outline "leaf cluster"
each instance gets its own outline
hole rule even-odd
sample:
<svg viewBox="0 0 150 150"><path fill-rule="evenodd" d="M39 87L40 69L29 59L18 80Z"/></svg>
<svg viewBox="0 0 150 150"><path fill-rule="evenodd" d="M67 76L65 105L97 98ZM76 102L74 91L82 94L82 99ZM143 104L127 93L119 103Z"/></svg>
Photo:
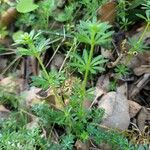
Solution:
<svg viewBox="0 0 150 150"><path fill-rule="evenodd" d="M82 57L78 54L74 52L74 53L71 54L71 56L73 59L72 63L70 63L70 66L75 68L79 70L77 71L81 73L81 74L85 73L86 69L86 66L88 62L89 57L88 50L84 49L83 52ZM107 60L101 55L97 55L99 56L94 57L90 63L89 73L91 74L95 74L99 72L103 72L105 69L104 70L103 64L107 62Z"/></svg>
<svg viewBox="0 0 150 150"><path fill-rule="evenodd" d="M58 72L55 70L51 70L49 73L49 80L50 78L49 82L48 80L44 75L42 72L41 76L32 76L32 85L35 85L33 86L39 87L43 89L47 89L50 85L56 88L61 87L62 83L64 82L66 78L63 72Z"/></svg>
<svg viewBox="0 0 150 150"><path fill-rule="evenodd" d="M41 32L40 32L36 34L35 35L35 31L33 30L29 33L26 32L20 37L21 38L15 41L16 42L15 45L20 45L27 46L27 48L22 47L18 47L17 49L17 53L20 55L24 55L35 56L35 57L40 56L42 52L43 52L47 49L49 48L50 41L48 38L47 40L44 38L39 37L41 34Z"/></svg>
<svg viewBox="0 0 150 150"><path fill-rule="evenodd" d="M78 40L79 41L87 44L102 45L106 44L107 43L111 40L111 34L112 36L113 32L108 30L112 27L107 22L103 22L99 23L95 20L97 19L93 19L93 21L80 21L80 23L77 27L77 33L75 34Z"/></svg>

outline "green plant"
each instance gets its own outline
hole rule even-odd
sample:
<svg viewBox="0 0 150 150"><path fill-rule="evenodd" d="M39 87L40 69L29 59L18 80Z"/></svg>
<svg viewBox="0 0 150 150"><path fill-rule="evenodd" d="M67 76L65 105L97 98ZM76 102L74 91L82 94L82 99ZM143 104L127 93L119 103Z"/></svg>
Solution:
<svg viewBox="0 0 150 150"><path fill-rule="evenodd" d="M149 28L150 24L150 1L148 0L145 4L141 4L144 6L142 7L145 11L145 16L140 14L137 14L137 16L145 20L147 24L146 25L143 32L142 33L139 38L140 39L133 38L128 40L130 41L128 41L130 48L128 54L129 54L127 60L126 64L127 63L128 63L134 55L140 53L138 52L143 52L143 50L144 50L148 47L144 45L144 43L143 39L146 33Z"/></svg>
<svg viewBox="0 0 150 150"><path fill-rule="evenodd" d="M114 69L118 79L123 77L124 76L128 75L129 74L129 70L125 65L121 64L119 65Z"/></svg>
<svg viewBox="0 0 150 150"><path fill-rule="evenodd" d="M145 35L145 34L147 31L150 25L150 0L147 0L145 4L141 4L144 6L142 7L145 11L145 16L140 14L137 14L137 16L145 20L147 24L146 25L144 30L137 42L137 45L136 43L134 47L133 48L133 50L134 48L136 52L137 51L142 47L143 47L143 39ZM132 50L132 47L131 49Z"/></svg>
<svg viewBox="0 0 150 150"><path fill-rule="evenodd" d="M128 16L127 10L128 11L127 7L129 4L129 2L124 0L120 0L118 1L117 12L117 19L120 25L121 29L125 29L123 30L127 31L128 27L132 22L133 21L129 21Z"/></svg>
<svg viewBox="0 0 150 150"><path fill-rule="evenodd" d="M93 59L94 47L97 45L103 45L107 43L111 40L111 36L113 32L111 31L107 31L109 30L111 26L106 22L100 23L96 22L96 19L93 19L93 22L89 21L83 22L85 21L81 21L77 28L77 32L78 31L75 35L76 35L78 41L84 43L85 43L90 45L90 49L89 54L88 54L87 50L84 50L83 57L83 59L77 55L76 54L74 55L77 59L78 60L76 68L80 66L80 70L81 70L81 67L84 73L84 79L82 85L83 91L83 95L84 95L87 82L87 81L89 74L90 70L93 74L94 73L100 70L102 71L103 69L98 65L102 65L102 64L107 61L101 56L98 56L94 58ZM85 68L84 70L83 68L84 66Z"/></svg>
<svg viewBox="0 0 150 150"><path fill-rule="evenodd" d="M81 5L82 4L84 9L83 10L83 15L84 13L83 20L88 20L86 19L93 18L95 16L96 16L97 11L100 6L108 1L109 0L79 0L79 5Z"/></svg>
<svg viewBox="0 0 150 150"><path fill-rule="evenodd" d="M48 29L49 25L49 18L53 16L53 12L56 8L55 0L43 0L45 1L40 1L38 4L40 8L41 9L38 9L36 13L37 13L36 16L37 19L36 24L40 24L40 27L47 29Z"/></svg>
<svg viewBox="0 0 150 150"><path fill-rule="evenodd" d="M72 3L74 4L70 4L70 5L65 7L64 12L63 12L57 15L59 16L53 18L56 18L54 19L60 22L62 22L71 21L69 22L73 21L74 18L73 13L76 8L76 3Z"/></svg>
<svg viewBox="0 0 150 150"><path fill-rule="evenodd" d="M11 109L17 109L19 105L20 101L20 97L15 94L17 93L13 92L9 92L7 89L11 86L7 85L9 86L0 86L0 104L3 105L9 106Z"/></svg>
<svg viewBox="0 0 150 150"><path fill-rule="evenodd" d="M47 80L47 82L46 86L47 85L51 86L53 92L55 96L57 101L58 101L59 104L60 102L62 106L63 104L63 102L57 92L56 85L54 84L52 84L52 80L51 79L53 75L54 74L49 74L46 70L46 69L42 61L41 57L40 57L43 52L49 47L49 43L50 43L49 39L47 40L43 39L39 39L39 35L41 34L40 32L37 34L36 35L34 31L31 31L30 34L26 33L23 34L21 38L22 39L16 40L16 44L19 45L24 45L28 47L26 48L20 47L16 48L18 49L17 52L18 54L23 56L26 55L35 57L38 61L43 71L44 77L45 78L41 79L42 82L42 80L44 81L45 79L45 83Z"/></svg>
<svg viewBox="0 0 150 150"><path fill-rule="evenodd" d="M0 39L1 39L5 38L8 34L7 28L4 26L0 25Z"/></svg>
<svg viewBox="0 0 150 150"><path fill-rule="evenodd" d="M117 84L117 82L118 80L123 78L124 77L129 74L129 68L123 64L120 64L114 69L115 73L115 79L110 82L108 89L112 91L116 90Z"/></svg>

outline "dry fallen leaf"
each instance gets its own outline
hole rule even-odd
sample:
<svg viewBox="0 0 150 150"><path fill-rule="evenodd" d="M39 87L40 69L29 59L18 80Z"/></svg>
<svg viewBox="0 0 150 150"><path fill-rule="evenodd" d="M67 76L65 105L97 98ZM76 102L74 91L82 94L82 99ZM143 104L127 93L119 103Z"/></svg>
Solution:
<svg viewBox="0 0 150 150"><path fill-rule="evenodd" d="M30 90L27 90L21 93L22 97L24 97L24 99L23 103L24 107L30 108L31 107L35 104L43 102L37 97L36 93L40 91L41 89L35 87L31 87Z"/></svg>
<svg viewBox="0 0 150 150"><path fill-rule="evenodd" d="M144 74L150 74L150 65L149 64L147 65L142 65L137 67L133 69L135 75L140 76Z"/></svg>
<svg viewBox="0 0 150 150"><path fill-rule="evenodd" d="M79 140L77 140L75 144L76 150L89 150L89 143L84 143Z"/></svg>
<svg viewBox="0 0 150 150"><path fill-rule="evenodd" d="M15 8L10 7L9 9L2 14L0 20L2 25L7 26L9 26L12 22L13 24L13 22L17 16L17 12Z"/></svg>
<svg viewBox="0 0 150 150"><path fill-rule="evenodd" d="M139 113L137 117L137 124L141 132L142 131L143 131L145 127L145 121L149 118L150 112L149 114L148 110L144 107L143 106Z"/></svg>
<svg viewBox="0 0 150 150"><path fill-rule="evenodd" d="M129 106L129 110L130 118L131 118L135 117L138 112L139 112L142 107L142 106L135 102L131 100L128 100Z"/></svg>
<svg viewBox="0 0 150 150"><path fill-rule="evenodd" d="M117 6L117 3L113 1L109 2L105 4L101 7L98 9L98 16L99 16L98 20L107 21L112 24L115 22Z"/></svg>

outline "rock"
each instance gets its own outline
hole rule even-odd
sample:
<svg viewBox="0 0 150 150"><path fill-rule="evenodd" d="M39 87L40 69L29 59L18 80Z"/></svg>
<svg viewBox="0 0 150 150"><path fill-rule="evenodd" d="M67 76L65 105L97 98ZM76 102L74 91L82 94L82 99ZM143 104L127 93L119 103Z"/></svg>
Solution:
<svg viewBox="0 0 150 150"><path fill-rule="evenodd" d="M7 109L2 105L0 105L0 120L3 120L8 118L10 114L10 111Z"/></svg>
<svg viewBox="0 0 150 150"><path fill-rule="evenodd" d="M33 87L32 86L30 90L27 90L21 93L21 94L24 99L23 104L21 104L25 107L29 108L33 106L35 104L37 104L41 102L42 101L38 98L36 93L37 93L42 89L34 87Z"/></svg>
<svg viewBox="0 0 150 150"><path fill-rule="evenodd" d="M102 121L102 125L112 128L117 128L123 130L127 129L129 125L130 122L129 111L128 103L127 98L125 94L125 85L123 85L117 88L117 92L110 92L103 96L99 102L98 104L98 108L103 108L105 109L105 113L104 118Z"/></svg>
<svg viewBox="0 0 150 150"><path fill-rule="evenodd" d="M64 60L64 55L60 54L56 54L53 59L50 65L50 68L53 69L59 70Z"/></svg>
<svg viewBox="0 0 150 150"><path fill-rule="evenodd" d="M97 83L96 84L96 88L99 90L100 89L104 91L104 92L108 92L109 84L110 84L109 75L101 75L98 79ZM98 92L97 90L96 92ZM97 96L97 93L96 94Z"/></svg>
<svg viewBox="0 0 150 150"><path fill-rule="evenodd" d="M135 117L138 112L139 112L142 107L142 106L135 102L130 100L128 100L129 107L129 111L130 117L131 118Z"/></svg>
<svg viewBox="0 0 150 150"><path fill-rule="evenodd" d="M77 140L75 144L76 149L79 150L89 150L89 143L88 142L84 143L79 140Z"/></svg>

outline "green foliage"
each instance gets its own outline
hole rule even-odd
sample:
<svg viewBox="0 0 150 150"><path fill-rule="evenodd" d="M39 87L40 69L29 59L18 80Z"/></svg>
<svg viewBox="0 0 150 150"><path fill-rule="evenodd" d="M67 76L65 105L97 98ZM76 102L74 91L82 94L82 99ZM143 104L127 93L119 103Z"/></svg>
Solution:
<svg viewBox="0 0 150 150"><path fill-rule="evenodd" d="M71 134L67 135L65 135L60 138L62 139L61 144L62 150L72 150L73 148L74 140L74 136Z"/></svg>
<svg viewBox="0 0 150 150"><path fill-rule="evenodd" d="M120 78L123 76L125 76L129 74L129 70L125 65L121 64L119 65L114 69L116 74L117 74L117 77Z"/></svg>
<svg viewBox="0 0 150 150"><path fill-rule="evenodd" d="M90 123L87 129L87 130L90 134L90 137L92 137L96 143L97 144L103 143L107 143L111 146L112 150L129 150L129 147L127 139L120 134L119 132L115 131L116 132L109 130L108 131L102 128L94 126L90 126L92 125ZM111 140L108 140L109 139Z"/></svg>
<svg viewBox="0 0 150 150"><path fill-rule="evenodd" d="M129 53L130 53L134 55L135 55L142 52L148 48L149 47L145 46L144 41L140 41L136 38L129 38L128 40L129 46L132 48L129 49Z"/></svg>
<svg viewBox="0 0 150 150"><path fill-rule="evenodd" d="M56 70L51 70L51 72L49 72L49 80L50 78L49 82L46 77L45 77L43 73L41 77L39 76L33 76L32 79L33 83L31 84L37 87L39 87L43 89L47 89L50 85L54 87L60 87L60 85L64 82L65 78L65 74L64 76L63 72L58 73Z"/></svg>
<svg viewBox="0 0 150 150"><path fill-rule="evenodd" d="M74 11L76 7L76 4L74 3L70 5L65 7L64 12L60 13L56 18L55 16L55 20L59 21L60 22L72 21L74 17L73 14Z"/></svg>
<svg viewBox="0 0 150 150"><path fill-rule="evenodd" d="M7 28L5 26L1 26L0 24L0 39L1 39L5 38L8 34Z"/></svg>
<svg viewBox="0 0 150 150"><path fill-rule="evenodd" d="M104 129L100 125L100 123L104 114L104 110L93 108L89 109L85 108L84 103L85 99L93 98L93 92L91 95L91 89L87 89L87 82L89 78L98 73L105 71L104 64L108 61L101 55L95 55L95 47L108 45L111 41L111 37L113 33L111 30L111 25L107 22L99 22L95 19L97 11L101 4L108 0L76 0L66 1L64 8L58 8L56 0L49 0L37 1L36 5L33 0L19 0L16 7L17 11L21 12L20 17L16 24L19 30L29 31L31 29L43 29L52 30L54 24L50 28L50 23L56 21L55 23L64 23L64 34L59 34L55 31L49 31L55 35L63 35L65 40L60 43L62 50L65 43L65 48L71 45L72 40L66 40L67 34L73 31L74 33L71 37L75 38L79 42L80 46L76 45L71 47L69 51L71 53L65 58L71 57L71 63L67 63L76 69L84 76L82 83L78 78L75 82L69 94L66 92L62 92L64 87L65 81L67 78L62 71L58 72L54 70L48 72L45 67L41 58L42 54L50 47L50 41L46 31L46 35L42 35L40 31L36 34L34 30L29 33L25 32L22 32L14 36L15 45L18 45L16 53L22 56L31 56L37 59L42 69L40 76L32 77L33 85L45 89L43 90L50 88L55 97L56 109L54 105L49 105L46 101L40 104L36 104L31 108L30 112L23 113L20 109L19 101L20 97L13 93L4 91L4 89L0 87L0 101L2 105L7 105L18 110L18 113L14 114L4 122L0 122L0 149L12 150L23 149L27 150L34 149L52 149L56 150L60 149L65 150L72 150L76 140L81 140L82 142L86 142L91 139L97 144L103 143L107 143L111 145L112 149L117 150L128 150L134 148L138 150L142 149L143 147L137 147L131 146L129 149L129 144L126 138L125 138L118 132ZM129 53L140 52L145 49L143 38L150 24L150 1L144 1L142 8L145 10L145 15L139 14L137 15L143 19L148 23L143 33L139 39L129 39L130 48ZM121 28L122 29L127 30L129 26L133 23L129 18L128 10L131 9L129 1L119 0L117 9L118 13L117 19ZM111 84L110 89L115 91L117 84L117 80L123 76L128 75L129 71L125 65L120 64L115 69L116 79ZM39 123L38 121L39 128L35 130L35 129L28 130L26 126L30 121L29 116L33 114L39 118ZM51 134L57 127L62 129L63 133L59 136L57 144L51 142ZM6 28L1 28L0 35L2 38L8 35ZM57 109L57 99L63 106ZM78 26L74 25L77 18L80 22ZM43 132L47 132L45 138L42 138ZM83 51L81 50L77 52L75 50L83 47ZM136 7L141 5L138 0ZM56 45L52 45L52 49L56 47ZM71 51L72 47L74 48L74 52ZM67 26L70 30L66 30ZM95 18L91 21L89 20Z"/></svg>
<svg viewBox="0 0 150 150"><path fill-rule="evenodd" d="M99 71L105 70L100 66L106 61L102 56L98 56L94 58L93 59L94 47L97 45L103 45L110 42L112 33L114 32L107 30L110 29L111 25L110 25L106 22L98 23L96 19L94 17L92 21L80 21L80 23L77 27L77 31L75 34L76 37L78 41L83 43L90 44L90 50L89 55L86 49L85 51L84 49L82 58L77 54L73 54L73 56L77 59L73 63L72 65L76 67L78 67L80 72L84 72L84 79L82 85L83 96L84 94L85 96L87 80L89 76L89 73L95 74L98 70Z"/></svg>
<svg viewBox="0 0 150 150"><path fill-rule="evenodd" d="M75 103L72 103L68 106L62 111L57 111L49 107L45 104L35 105L33 108L33 109L36 114L41 119L43 127L44 126L50 126L54 124L64 128L66 131L66 135L68 136L66 140L67 140L66 144L67 143L73 143L73 137L80 139L83 141L85 141L89 139L89 134L86 130L87 127L90 122L94 124L100 122L102 117L104 113L104 111L100 109L98 110L94 109L91 111L84 110L83 108L81 109L79 101ZM72 142L68 142L68 140L67 139L70 139L70 137ZM71 106L74 105L73 107Z"/></svg>
<svg viewBox="0 0 150 150"><path fill-rule="evenodd" d="M71 66L77 68L78 70L81 74L85 73L86 69L86 66L88 61L89 55L87 50L85 49L84 49L82 57L78 54L76 53L72 53L73 61L74 62L70 63ZM105 70L103 66L104 63L108 61L105 59L103 59L105 58L101 55L94 57L91 62L90 64L89 71L90 74L96 74L97 72L101 72Z"/></svg>
<svg viewBox="0 0 150 150"><path fill-rule="evenodd" d="M145 16L140 14L138 14L136 15L143 19L147 22L150 23L150 0L146 0L148 1L144 1L147 3L141 5L144 7L142 7L145 11Z"/></svg>
<svg viewBox="0 0 150 150"><path fill-rule="evenodd" d="M40 9L37 10L36 25L34 26L37 26L38 24L39 27L47 29L49 26L49 21L50 17L54 16L53 15L53 12L56 8L55 0L43 0L45 1L40 1L38 4L40 8Z"/></svg>
<svg viewBox="0 0 150 150"><path fill-rule="evenodd" d="M48 50L50 42L49 38L48 40L46 40L42 38L42 39L39 37L41 33L40 32L36 34L35 35L35 31L33 30L29 33L24 33L21 37L20 39L16 40L16 45L25 45L29 46L27 48L19 47L18 48L17 53L20 55L26 55L33 56L37 57L37 55L40 56L42 52L44 52L47 48Z"/></svg>
<svg viewBox="0 0 150 150"><path fill-rule="evenodd" d="M11 92L8 91L9 86L5 87L4 86L0 86L0 104L2 105L6 105L13 109L14 109L18 108L20 99L20 97L15 94L17 93Z"/></svg>
<svg viewBox="0 0 150 150"><path fill-rule="evenodd" d="M39 134L40 131L38 129L34 130L32 130L22 129L22 130L10 132L8 131L7 130L2 132L0 138L0 149L11 150L25 149L26 150L36 149L37 146L40 149L45 149L48 147L44 144L46 144L46 141L42 138L41 137Z"/></svg>
<svg viewBox="0 0 150 150"><path fill-rule="evenodd" d="M134 145L130 144L130 150L149 150L149 144L148 144Z"/></svg>
<svg viewBox="0 0 150 150"><path fill-rule="evenodd" d="M83 20L86 20L90 18L91 17L96 16L97 11L100 6L108 1L109 0L77 0L79 1L79 5L81 5L82 4L84 8L83 11L84 15Z"/></svg>
<svg viewBox="0 0 150 150"><path fill-rule="evenodd" d="M108 90L113 91L115 91L117 87L117 81L121 79L129 74L129 68L123 64L120 64L114 69L115 73L115 79L111 81L110 82L108 88Z"/></svg>
<svg viewBox="0 0 150 150"><path fill-rule="evenodd" d="M89 21L83 22L85 21L80 21L80 23L77 27L77 31L76 36L79 41L87 44L100 45L106 44L106 43L110 42L112 33L114 32L110 31L107 31L110 29L111 25L110 25L106 22L98 23L94 18L93 21Z"/></svg>
<svg viewBox="0 0 150 150"><path fill-rule="evenodd" d="M37 6L33 1L34 0L19 0L16 6L17 11L21 13L27 13L32 11L38 8L38 4Z"/></svg>
<svg viewBox="0 0 150 150"><path fill-rule="evenodd" d="M133 21L129 21L128 16L128 10L127 6L129 5L129 2L124 0L119 0L118 3L119 1L117 8L117 19L120 25L121 29L125 29L123 30L127 31L128 27L132 22Z"/></svg>
<svg viewBox="0 0 150 150"><path fill-rule="evenodd" d="M115 80L111 81L110 82L108 88L109 91L115 91L117 87L117 81Z"/></svg>
<svg viewBox="0 0 150 150"><path fill-rule="evenodd" d="M18 20L16 20L16 23L15 23L17 27L23 26L24 28L32 26L35 26L36 20L36 15L35 14L30 12L31 13L25 13L20 15Z"/></svg>

